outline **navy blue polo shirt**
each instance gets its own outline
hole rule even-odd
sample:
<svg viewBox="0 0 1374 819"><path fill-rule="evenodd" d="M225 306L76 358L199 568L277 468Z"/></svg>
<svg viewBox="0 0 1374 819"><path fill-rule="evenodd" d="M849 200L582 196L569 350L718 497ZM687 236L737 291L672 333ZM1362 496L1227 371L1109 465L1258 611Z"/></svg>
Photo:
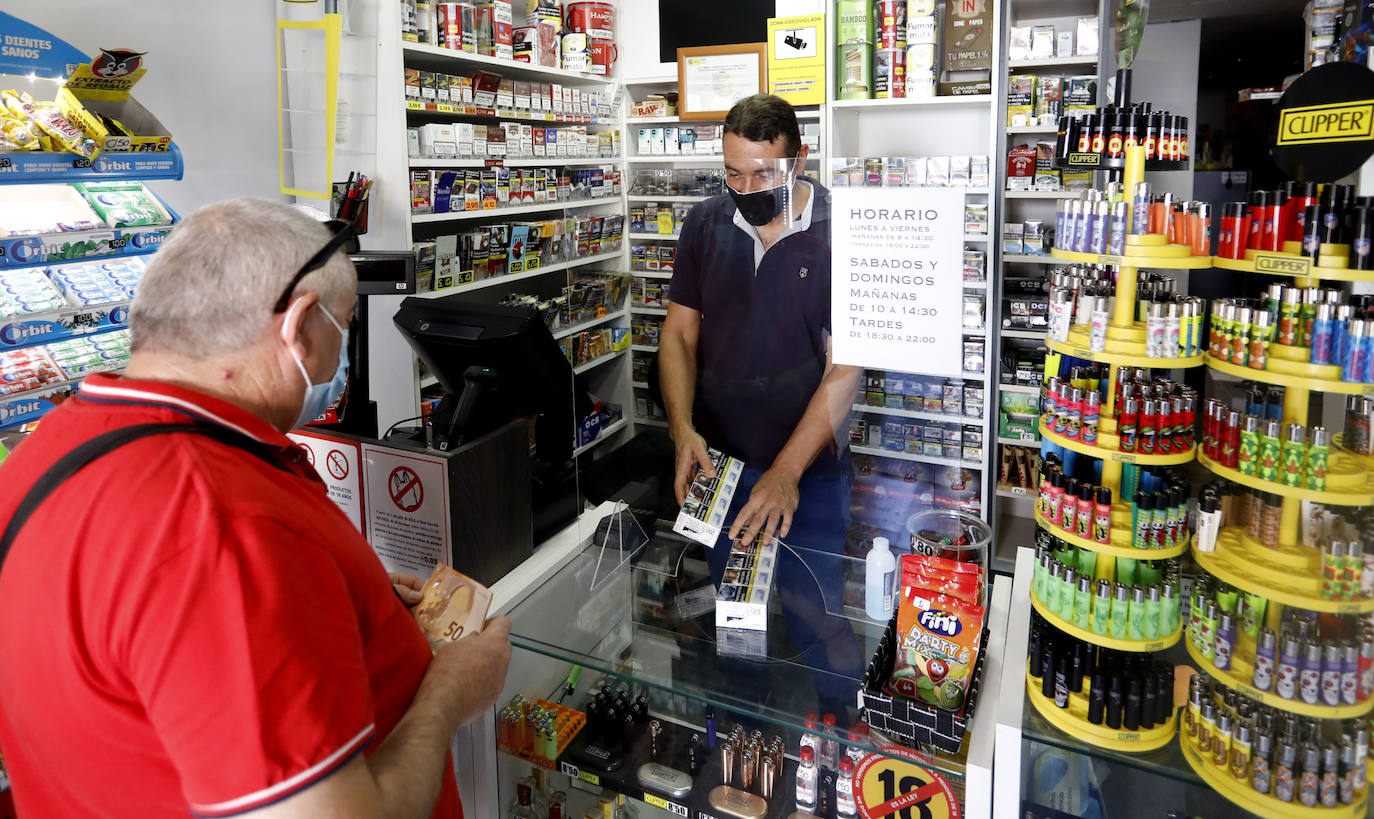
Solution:
<svg viewBox="0 0 1374 819"><path fill-rule="evenodd" d="M727 192L694 206L682 227L670 291L671 301L702 313L694 425L708 444L761 469L768 469L799 423L823 376L830 331L830 193L817 183L805 179L812 187L811 224L806 230L788 235L767 249L755 270L755 239L735 223L736 207ZM839 451L833 444L818 455L809 473L839 471Z"/></svg>

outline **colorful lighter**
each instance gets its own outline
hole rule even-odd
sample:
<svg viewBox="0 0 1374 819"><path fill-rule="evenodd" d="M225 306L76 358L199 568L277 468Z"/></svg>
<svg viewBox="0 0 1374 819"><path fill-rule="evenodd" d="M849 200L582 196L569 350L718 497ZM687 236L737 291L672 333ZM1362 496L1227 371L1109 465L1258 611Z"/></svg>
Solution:
<svg viewBox="0 0 1374 819"><path fill-rule="evenodd" d="M1109 630L1109 636L1115 639L1125 639L1127 635L1129 615L1129 600L1130 590L1123 584L1117 583L1115 587L1115 593L1112 603Z"/></svg>
<svg viewBox="0 0 1374 819"><path fill-rule="evenodd" d="M1328 465L1328 451L1327 432L1325 428L1319 426L1312 429L1312 439L1307 449L1304 473L1306 489L1323 492L1326 488Z"/></svg>
<svg viewBox="0 0 1374 819"><path fill-rule="evenodd" d="M1138 641L1145 640L1145 591L1138 585L1131 588L1128 610L1128 639Z"/></svg>
<svg viewBox="0 0 1374 819"><path fill-rule="evenodd" d="M1104 636L1108 633L1108 625L1111 613L1112 595L1110 582L1104 579L1099 579L1096 584L1096 592L1091 615L1091 630L1095 635Z"/></svg>
<svg viewBox="0 0 1374 819"><path fill-rule="evenodd" d="M1301 486L1305 459L1305 449L1306 429L1302 424L1288 424L1287 432L1281 451L1281 481L1285 486L1296 487Z"/></svg>

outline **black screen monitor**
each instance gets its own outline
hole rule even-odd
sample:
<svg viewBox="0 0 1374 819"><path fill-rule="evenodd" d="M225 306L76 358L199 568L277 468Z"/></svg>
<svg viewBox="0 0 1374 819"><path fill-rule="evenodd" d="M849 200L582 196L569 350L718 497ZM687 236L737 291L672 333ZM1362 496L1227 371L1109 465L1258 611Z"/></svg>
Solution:
<svg viewBox="0 0 1374 819"><path fill-rule="evenodd" d="M535 457L548 464L571 459L578 422L593 410L592 401L575 377L572 368L535 309L472 303L459 294L432 299L411 297L403 301L393 322L448 394L432 417L434 449L446 450L479 437L519 417L534 417Z"/></svg>
<svg viewBox="0 0 1374 819"><path fill-rule="evenodd" d="M357 275L357 295L406 295L415 293L415 253L407 251L363 251L349 254Z"/></svg>

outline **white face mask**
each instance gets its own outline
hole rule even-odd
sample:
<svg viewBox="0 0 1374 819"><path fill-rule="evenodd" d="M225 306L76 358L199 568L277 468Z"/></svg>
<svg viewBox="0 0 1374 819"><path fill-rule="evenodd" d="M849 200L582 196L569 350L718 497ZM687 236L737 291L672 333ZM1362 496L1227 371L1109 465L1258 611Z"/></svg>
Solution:
<svg viewBox="0 0 1374 819"><path fill-rule="evenodd" d="M347 371L349 363L348 350L349 335L347 329L339 324L335 318L321 305L316 305L341 335L338 364L331 380L320 384L313 384L303 361L292 350L291 355L305 382L304 398L301 409L292 427L294 429L302 427L321 416L343 393L347 383Z"/></svg>

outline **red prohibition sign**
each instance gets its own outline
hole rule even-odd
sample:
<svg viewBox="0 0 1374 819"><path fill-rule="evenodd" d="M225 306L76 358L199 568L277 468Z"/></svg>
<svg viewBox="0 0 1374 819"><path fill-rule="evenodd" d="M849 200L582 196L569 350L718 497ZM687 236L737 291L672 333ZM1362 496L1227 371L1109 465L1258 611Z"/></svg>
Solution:
<svg viewBox="0 0 1374 819"><path fill-rule="evenodd" d="M409 468L402 466L395 469L390 473L388 481L389 485L388 489L392 502L400 509L405 512L414 512L422 505L424 496L423 487L418 475Z"/></svg>
<svg viewBox="0 0 1374 819"><path fill-rule="evenodd" d="M334 449L328 452L326 460L328 473L337 480L343 480L349 475L349 466L346 457L342 451Z"/></svg>

